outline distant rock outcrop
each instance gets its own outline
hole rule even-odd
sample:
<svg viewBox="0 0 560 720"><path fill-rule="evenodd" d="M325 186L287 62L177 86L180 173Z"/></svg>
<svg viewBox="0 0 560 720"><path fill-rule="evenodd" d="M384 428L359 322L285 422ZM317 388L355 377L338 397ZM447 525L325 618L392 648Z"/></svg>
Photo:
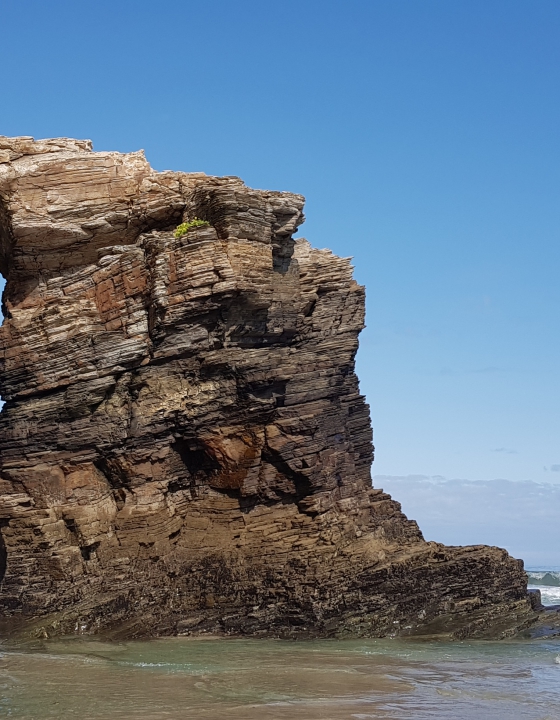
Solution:
<svg viewBox="0 0 560 720"><path fill-rule="evenodd" d="M88 141L0 138L0 270L7 281L3 299L4 323L0 332L0 394L6 402L0 417L0 611L15 625L18 618L38 634L116 630L122 635L210 632L283 635L376 635L451 631L455 636L507 634L531 619L523 565L500 549L481 546L454 549L426 541L387 493L371 487L372 442L368 408L359 392L353 364L364 319L364 289L353 280L350 262L291 237L303 220L303 198L296 194L249 190L239 178L152 171L142 153L93 152ZM210 222L176 239L172 228L196 217Z"/></svg>

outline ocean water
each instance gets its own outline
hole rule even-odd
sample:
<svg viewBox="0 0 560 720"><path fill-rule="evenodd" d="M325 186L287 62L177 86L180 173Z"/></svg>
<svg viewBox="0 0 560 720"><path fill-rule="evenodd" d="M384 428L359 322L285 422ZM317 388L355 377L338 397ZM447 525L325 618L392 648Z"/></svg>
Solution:
<svg viewBox="0 0 560 720"><path fill-rule="evenodd" d="M544 606L560 605L560 567L552 568L538 568L527 570L529 582L528 588L532 589L540 589L542 600Z"/></svg>
<svg viewBox="0 0 560 720"><path fill-rule="evenodd" d="M83 638L60 641L44 641L18 646L0 645L0 717L30 720L78 718L82 720L367 720L374 718L408 720L560 720L560 640L439 643L395 640L339 641L299 641L204 639L169 639L115 643Z"/></svg>

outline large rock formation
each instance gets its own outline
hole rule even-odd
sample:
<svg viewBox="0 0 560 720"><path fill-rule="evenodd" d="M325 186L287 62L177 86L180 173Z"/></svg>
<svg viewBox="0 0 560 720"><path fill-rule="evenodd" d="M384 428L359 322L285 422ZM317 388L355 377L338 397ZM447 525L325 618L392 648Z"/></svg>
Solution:
<svg viewBox="0 0 560 720"><path fill-rule="evenodd" d="M117 630L123 635L186 632L352 635L448 631L460 635L508 632L530 619L523 565L501 549L484 547L452 548L425 542L417 526L385 492L371 487L372 444L368 408L359 392L353 363L364 318L364 289L353 280L350 262L291 237L303 220L303 198L296 194L250 190L237 178L153 171L142 154L93 153L89 142L62 139L0 138L0 270L7 281L3 299L4 323L0 332L0 394L6 403L0 415L0 610L13 626L25 618L38 633ZM176 239L172 230L182 221L198 217L210 223Z"/></svg>

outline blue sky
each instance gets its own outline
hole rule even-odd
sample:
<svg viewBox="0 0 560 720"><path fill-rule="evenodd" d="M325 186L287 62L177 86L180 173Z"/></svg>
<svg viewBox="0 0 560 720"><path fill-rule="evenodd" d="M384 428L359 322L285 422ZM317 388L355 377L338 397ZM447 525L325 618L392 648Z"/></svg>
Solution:
<svg viewBox="0 0 560 720"><path fill-rule="evenodd" d="M144 150L155 168L240 176L253 187L298 191L307 197L307 221L300 232L314 244L354 258L357 279L367 286L367 327L362 336L358 364L361 386L371 404L377 451L373 474L401 486L407 476L427 491L422 497L412 492L404 510L419 517L428 505L434 477L473 483L501 479L523 483L560 484L559 285L560 183L560 4L555 0L304 0L276 3L258 0L192 2L188 0L100 0L62 1L2 0L0 17L2 77L0 134L89 137L97 150ZM458 542L450 526L439 539ZM519 505L511 499L512 519Z"/></svg>

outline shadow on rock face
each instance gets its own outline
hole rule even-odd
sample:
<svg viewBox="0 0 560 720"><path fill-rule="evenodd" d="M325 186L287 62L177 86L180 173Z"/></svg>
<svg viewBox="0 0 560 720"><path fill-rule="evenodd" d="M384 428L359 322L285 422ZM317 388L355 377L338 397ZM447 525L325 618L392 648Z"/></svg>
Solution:
<svg viewBox="0 0 560 720"><path fill-rule="evenodd" d="M6 571L7 563L7 552L4 540L2 534L2 521L0 521L0 584L4 577Z"/></svg>

